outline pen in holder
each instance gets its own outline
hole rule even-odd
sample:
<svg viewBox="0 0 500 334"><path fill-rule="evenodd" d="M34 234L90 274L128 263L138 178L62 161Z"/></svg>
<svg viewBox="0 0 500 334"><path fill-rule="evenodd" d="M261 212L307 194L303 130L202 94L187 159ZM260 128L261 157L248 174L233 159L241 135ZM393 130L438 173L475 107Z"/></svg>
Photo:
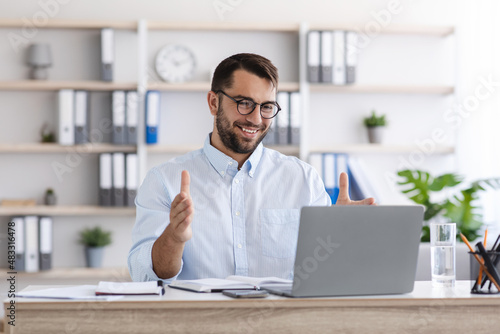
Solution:
<svg viewBox="0 0 500 334"><path fill-rule="evenodd" d="M470 277L472 281L472 286L471 293L478 294L495 294L500 293L498 286L498 278L500 275L500 251L488 251L484 252L478 251L474 252L469 252L470 256ZM480 265L477 259L478 257L484 264L483 270L480 271ZM495 280L496 284L492 281Z"/></svg>

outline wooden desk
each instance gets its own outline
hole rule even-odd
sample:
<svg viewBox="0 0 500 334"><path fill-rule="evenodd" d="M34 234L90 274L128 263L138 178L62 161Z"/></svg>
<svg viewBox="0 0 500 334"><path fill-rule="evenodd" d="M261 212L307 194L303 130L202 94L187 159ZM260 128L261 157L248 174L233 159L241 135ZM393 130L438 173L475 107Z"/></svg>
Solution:
<svg viewBox="0 0 500 334"><path fill-rule="evenodd" d="M16 326L4 325L5 333L309 333L495 333L500 329L500 295L470 295L470 282L458 281L455 288L443 290L432 289L429 282L416 282L413 293L404 295L297 299L272 296L261 300L231 299L221 294L200 294L168 288L164 297L128 297L114 302L43 300L17 298L16 303Z"/></svg>

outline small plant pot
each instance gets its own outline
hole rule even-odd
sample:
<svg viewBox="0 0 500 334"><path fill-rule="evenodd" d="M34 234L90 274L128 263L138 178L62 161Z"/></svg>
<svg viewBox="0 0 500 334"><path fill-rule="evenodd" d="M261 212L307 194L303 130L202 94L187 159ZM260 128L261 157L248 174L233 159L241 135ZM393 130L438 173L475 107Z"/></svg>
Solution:
<svg viewBox="0 0 500 334"><path fill-rule="evenodd" d="M373 127L367 127L369 143L375 144L379 144L382 143L385 130L385 127L381 126L375 126Z"/></svg>
<svg viewBox="0 0 500 334"><path fill-rule="evenodd" d="M102 260L104 252L104 247L85 247L85 255L87 267L92 268L97 268L101 267L102 263Z"/></svg>
<svg viewBox="0 0 500 334"><path fill-rule="evenodd" d="M44 201L45 205L49 205L51 206L56 205L57 201L56 195L53 193L46 193L45 196Z"/></svg>

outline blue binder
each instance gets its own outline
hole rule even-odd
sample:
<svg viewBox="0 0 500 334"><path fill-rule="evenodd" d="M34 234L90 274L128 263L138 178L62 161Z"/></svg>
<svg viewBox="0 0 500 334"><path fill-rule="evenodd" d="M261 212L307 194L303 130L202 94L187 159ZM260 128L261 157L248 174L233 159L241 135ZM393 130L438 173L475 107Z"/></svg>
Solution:
<svg viewBox="0 0 500 334"><path fill-rule="evenodd" d="M160 116L160 107L161 95L160 91L148 91L146 94L146 103L145 107L146 111L146 144L156 144L158 141L158 128Z"/></svg>

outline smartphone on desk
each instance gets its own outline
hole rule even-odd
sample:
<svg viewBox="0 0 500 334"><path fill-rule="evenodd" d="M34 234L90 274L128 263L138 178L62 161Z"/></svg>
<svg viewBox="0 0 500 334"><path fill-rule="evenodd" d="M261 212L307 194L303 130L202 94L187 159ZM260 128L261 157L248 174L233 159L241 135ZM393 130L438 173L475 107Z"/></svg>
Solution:
<svg viewBox="0 0 500 334"><path fill-rule="evenodd" d="M222 293L227 296L234 298L264 298L269 296L269 292L262 290L223 290Z"/></svg>

